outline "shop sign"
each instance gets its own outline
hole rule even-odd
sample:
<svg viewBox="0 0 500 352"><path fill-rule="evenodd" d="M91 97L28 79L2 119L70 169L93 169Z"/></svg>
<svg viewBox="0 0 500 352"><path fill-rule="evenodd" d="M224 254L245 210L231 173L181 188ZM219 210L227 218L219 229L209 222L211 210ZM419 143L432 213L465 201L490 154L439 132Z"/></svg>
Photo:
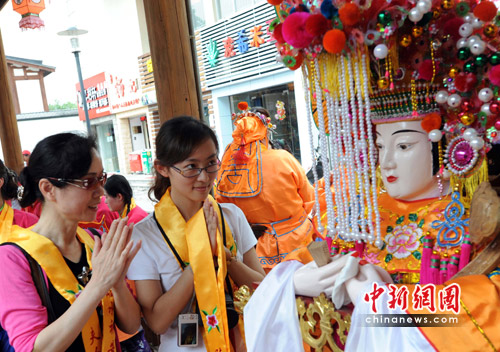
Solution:
<svg viewBox="0 0 500 352"><path fill-rule="evenodd" d="M85 94L89 116L89 119L93 119L109 115L110 113L110 106L107 87L104 72L91 77L84 80L84 84ZM79 118L81 121L85 121L85 116L83 106L80 98L81 96L80 84L76 84Z"/></svg>
<svg viewBox="0 0 500 352"><path fill-rule="evenodd" d="M141 94L138 88L137 79L126 79L119 76L103 72L84 80L85 93L89 115L89 119L94 119L112 114L129 110L142 106L141 98ZM85 121L85 116L83 106L80 100L80 85L76 84L78 99L78 108L80 120Z"/></svg>

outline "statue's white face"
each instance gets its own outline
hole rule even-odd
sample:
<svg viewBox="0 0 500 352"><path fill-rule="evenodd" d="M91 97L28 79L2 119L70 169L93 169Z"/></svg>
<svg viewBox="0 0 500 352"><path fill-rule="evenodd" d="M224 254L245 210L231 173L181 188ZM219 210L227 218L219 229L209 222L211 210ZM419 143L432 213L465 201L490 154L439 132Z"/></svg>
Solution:
<svg viewBox="0 0 500 352"><path fill-rule="evenodd" d="M380 124L376 126L376 143L379 154L379 160L383 182L388 194L393 198L407 201L411 201L441 196L440 195L437 178L432 175L432 146L427 133L421 126L421 121L405 121L403 122Z"/></svg>

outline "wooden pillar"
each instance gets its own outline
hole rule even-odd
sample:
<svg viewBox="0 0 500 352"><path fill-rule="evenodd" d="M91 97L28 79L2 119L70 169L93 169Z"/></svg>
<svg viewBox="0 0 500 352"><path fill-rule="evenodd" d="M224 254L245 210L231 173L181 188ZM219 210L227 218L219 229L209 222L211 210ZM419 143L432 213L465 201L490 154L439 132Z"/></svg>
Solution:
<svg viewBox="0 0 500 352"><path fill-rule="evenodd" d="M156 92L161 123L178 115L188 115L200 119L202 110L201 105L200 90L190 36L187 0L144 0L144 5L155 80Z"/></svg>
<svg viewBox="0 0 500 352"><path fill-rule="evenodd" d="M40 69L39 74L39 81L41 92L42 99L44 111L47 112L49 111L49 107L48 105L45 87L44 82L44 74Z"/></svg>
<svg viewBox="0 0 500 352"><path fill-rule="evenodd" d="M19 98L17 92L17 88L16 81L14 77L14 67L11 66L9 70L8 69L9 75L9 81L11 89L11 96L13 101L15 114L20 114L20 109Z"/></svg>
<svg viewBox="0 0 500 352"><path fill-rule="evenodd" d="M4 158L5 165L19 173L23 167L22 154L16 116L11 95L11 91L9 88L9 75L3 44L2 36L0 30L0 137Z"/></svg>

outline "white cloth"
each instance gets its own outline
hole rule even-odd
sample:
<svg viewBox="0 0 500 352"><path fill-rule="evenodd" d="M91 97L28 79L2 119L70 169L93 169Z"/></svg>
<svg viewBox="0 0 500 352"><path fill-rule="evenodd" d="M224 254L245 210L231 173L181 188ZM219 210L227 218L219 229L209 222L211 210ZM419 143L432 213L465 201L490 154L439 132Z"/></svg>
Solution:
<svg viewBox="0 0 500 352"><path fill-rule="evenodd" d="M296 307L293 279L294 272L303 265L297 261L287 261L279 264L270 272L260 284L245 307L244 312L245 335L248 352L261 352L265 351L282 352L304 352L298 320L298 315Z"/></svg>
<svg viewBox="0 0 500 352"><path fill-rule="evenodd" d="M142 239L142 246L131 264L127 274L128 279L137 281L142 280L160 280L164 292L168 291L174 285L181 275L182 271L174 255L165 241L153 217L153 214L149 214L146 218L134 226L132 238L135 242ZM245 253L256 245L257 241L243 213L238 207L233 204L221 204L225 220L228 224L236 244L237 248L237 260L242 261ZM182 348L177 346L177 322L175 321L161 337L160 352L171 351L205 351L202 335L202 330L199 331L199 343L198 347L192 348ZM180 313L188 313L190 308L188 304Z"/></svg>
<svg viewBox="0 0 500 352"><path fill-rule="evenodd" d="M346 289L345 282L349 280L357 275L359 270L359 259L350 255L349 256L344 267L343 267L336 280L330 296L332 301L337 309L339 309L343 306L351 303L349 296Z"/></svg>
<svg viewBox="0 0 500 352"><path fill-rule="evenodd" d="M372 291L372 283L368 283L363 291L360 292L356 300L354 310L351 319L351 325L347 339L345 348L345 352L363 352L367 351L382 352L389 352L393 351L402 352L428 352L436 350L430 344L417 327L383 327L369 326L364 322L369 313L373 320L371 308L371 302L364 301L364 294ZM377 314L408 314L399 308L389 310L387 303L389 296L386 292L376 300ZM379 286L385 286L385 282L379 282Z"/></svg>

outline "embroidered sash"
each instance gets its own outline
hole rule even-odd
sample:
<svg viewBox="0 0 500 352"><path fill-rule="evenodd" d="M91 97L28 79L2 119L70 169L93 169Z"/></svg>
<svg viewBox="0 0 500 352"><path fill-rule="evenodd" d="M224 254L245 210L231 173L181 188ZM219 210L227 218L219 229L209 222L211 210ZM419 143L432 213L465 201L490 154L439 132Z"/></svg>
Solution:
<svg viewBox="0 0 500 352"><path fill-rule="evenodd" d="M1 212L0 213L0 243L1 243L5 242L11 232L14 218L14 211L9 205L7 202L4 202L3 208Z"/></svg>
<svg viewBox="0 0 500 352"><path fill-rule="evenodd" d="M213 265L206 265L213 262L212 253L203 210L202 208L186 223L170 196L169 188L155 208L155 216L184 263L191 266L194 276L194 287L204 326L204 339L207 351L214 351L227 352L231 351L225 301L224 285L227 269L222 237L217 230L217 251L218 269L217 274ZM232 235L226 221L226 245L236 256L236 246ZM220 219L219 208L215 200L210 196L209 197Z"/></svg>
<svg viewBox="0 0 500 352"><path fill-rule="evenodd" d="M16 226L8 238L8 242L13 242L21 247L35 259L44 270L55 289L71 304L75 301L80 292L84 289L79 283L67 265L60 251L49 239L30 230L21 228ZM97 312L94 310L90 318L82 329L82 337L86 351L101 352L116 351L115 340L114 317L114 300L110 290L101 301L103 314L103 329L101 330ZM83 229L77 227L77 237L85 246L87 261L92 269L91 259L94 241L90 235Z"/></svg>

